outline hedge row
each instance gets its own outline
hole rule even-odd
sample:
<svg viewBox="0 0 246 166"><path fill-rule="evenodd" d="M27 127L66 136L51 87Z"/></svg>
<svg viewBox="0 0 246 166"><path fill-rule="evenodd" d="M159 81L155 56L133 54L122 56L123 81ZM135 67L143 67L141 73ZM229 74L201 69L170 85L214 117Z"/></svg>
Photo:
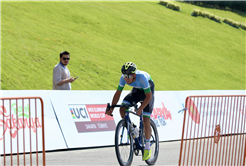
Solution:
<svg viewBox="0 0 246 166"><path fill-rule="evenodd" d="M198 9L194 9L192 13L193 16L200 16L208 18L217 22L221 22L222 20L222 18L213 14L210 13L206 11L201 11Z"/></svg>
<svg viewBox="0 0 246 166"><path fill-rule="evenodd" d="M202 11L198 9L193 9L192 15L195 16L201 16L207 18L208 18L217 22L221 23L221 21L222 21L234 27L239 28L239 27L245 30L246 30L246 25L244 23L240 23L227 18L223 19L220 17L216 15L210 13L206 11ZM159 3L162 5L166 6L168 8L179 11L181 10L181 6L177 4L172 3L167 1L160 0Z"/></svg>
<svg viewBox="0 0 246 166"><path fill-rule="evenodd" d="M246 26L245 23L240 23L240 27L245 30L246 30Z"/></svg>
<svg viewBox="0 0 246 166"><path fill-rule="evenodd" d="M166 1L160 1L159 3L165 6L166 6L168 2Z"/></svg>
<svg viewBox="0 0 246 166"><path fill-rule="evenodd" d="M244 23L240 23L236 21L232 20L228 18L226 18L222 21L234 27L238 28L242 28L242 29L246 30L246 25Z"/></svg>
<svg viewBox="0 0 246 166"><path fill-rule="evenodd" d="M179 11L181 10L181 6L177 4L172 3L167 1L163 1L161 0L159 3L167 7L168 8Z"/></svg>
<svg viewBox="0 0 246 166"><path fill-rule="evenodd" d="M193 9L192 15L195 16L200 16L208 18L212 20L214 20L221 23L221 21L222 21L232 26L237 28L241 27L242 29L246 30L246 25L244 23L240 23L227 18L222 19L221 17L217 16L205 11L201 11L198 9Z"/></svg>

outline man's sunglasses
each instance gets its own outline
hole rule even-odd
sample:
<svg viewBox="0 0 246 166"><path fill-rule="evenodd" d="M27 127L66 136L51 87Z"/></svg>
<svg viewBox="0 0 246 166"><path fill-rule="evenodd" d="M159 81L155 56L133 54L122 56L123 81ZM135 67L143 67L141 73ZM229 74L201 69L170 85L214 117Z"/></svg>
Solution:
<svg viewBox="0 0 246 166"><path fill-rule="evenodd" d="M70 60L70 58L63 58L63 60Z"/></svg>
<svg viewBox="0 0 246 166"><path fill-rule="evenodd" d="M134 75L125 74L122 75L124 79L125 78L131 79L133 76Z"/></svg>

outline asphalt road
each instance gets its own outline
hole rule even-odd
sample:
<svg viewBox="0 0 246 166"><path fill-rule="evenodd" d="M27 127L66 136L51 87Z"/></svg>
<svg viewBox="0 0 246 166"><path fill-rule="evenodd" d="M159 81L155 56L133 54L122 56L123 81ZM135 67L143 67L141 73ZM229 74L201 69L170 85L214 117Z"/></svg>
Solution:
<svg viewBox="0 0 246 166"><path fill-rule="evenodd" d="M79 166L77 165L84 166L96 166L100 165L101 166L105 165L109 166L110 165L114 166L119 165L116 156L114 147L102 147L98 148L82 149L68 150L58 151L46 152L46 165L49 166ZM169 165L176 166L178 165L180 146L180 141L174 141L172 142L160 142L159 146L160 148L158 159L155 165L160 166L165 166ZM132 165L143 166L148 165L143 161L141 160L141 156L134 156ZM30 154L25 154L25 165L30 165ZM19 155L19 164L24 166L24 159L23 155ZM6 156L6 164L7 166L11 165L11 156ZM17 156L12 156L13 165L17 165ZM33 154L32 161L33 165L37 165L36 162L36 154ZM39 165L42 165L42 154L39 154L38 161ZM3 156L1 156L0 159L1 166L3 165Z"/></svg>
<svg viewBox="0 0 246 166"><path fill-rule="evenodd" d="M98 148L88 149L76 150L68 151L52 152L46 153L46 161L47 165L62 165L66 166L75 165L108 165L119 165L115 154L115 150L114 147L105 147L103 148ZM159 155L158 159L155 165L178 165L179 154L180 146L180 141L176 141L174 142L163 142L159 144L160 148ZM140 166L147 165L144 161L141 160L141 156L134 156L133 160L132 165L136 165Z"/></svg>

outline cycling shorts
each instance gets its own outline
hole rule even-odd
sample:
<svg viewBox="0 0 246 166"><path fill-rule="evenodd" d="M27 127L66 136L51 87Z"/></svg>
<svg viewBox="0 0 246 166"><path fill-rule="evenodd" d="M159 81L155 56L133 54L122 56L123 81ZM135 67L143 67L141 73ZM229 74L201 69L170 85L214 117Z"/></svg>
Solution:
<svg viewBox="0 0 246 166"><path fill-rule="evenodd" d="M145 99L146 95L145 96L144 90L136 89L138 88L133 88L128 95L126 95L122 103L123 104L131 104L141 102ZM151 80L149 80L150 87L152 95L152 97L150 101L147 106L143 109L143 116L145 117L149 117L149 119L151 115L153 110L154 104L154 97L155 99L154 94L155 86L153 81Z"/></svg>

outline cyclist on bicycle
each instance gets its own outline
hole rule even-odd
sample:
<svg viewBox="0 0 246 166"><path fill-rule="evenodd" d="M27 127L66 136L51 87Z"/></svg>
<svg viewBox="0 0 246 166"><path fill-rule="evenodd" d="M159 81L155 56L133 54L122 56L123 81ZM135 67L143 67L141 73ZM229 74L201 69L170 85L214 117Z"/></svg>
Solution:
<svg viewBox="0 0 246 166"><path fill-rule="evenodd" d="M138 108L137 113L139 115L143 114L143 119L145 135L145 148L143 158L143 160L148 160L151 156L150 144L151 130L150 123L150 119L154 104L154 83L152 79L148 73L144 71L137 70L137 68L135 64L131 62L128 62L123 65L121 70L122 74L121 78L120 79L118 88L115 93L112 101L112 105L116 105L118 102L125 84L127 84L133 87L133 88L127 96L126 95L122 103L123 104L131 104L135 103L142 102L141 106ZM120 114L123 119L124 117L126 108L121 107L120 110ZM114 109L115 108L111 108L106 114L111 115Z"/></svg>

